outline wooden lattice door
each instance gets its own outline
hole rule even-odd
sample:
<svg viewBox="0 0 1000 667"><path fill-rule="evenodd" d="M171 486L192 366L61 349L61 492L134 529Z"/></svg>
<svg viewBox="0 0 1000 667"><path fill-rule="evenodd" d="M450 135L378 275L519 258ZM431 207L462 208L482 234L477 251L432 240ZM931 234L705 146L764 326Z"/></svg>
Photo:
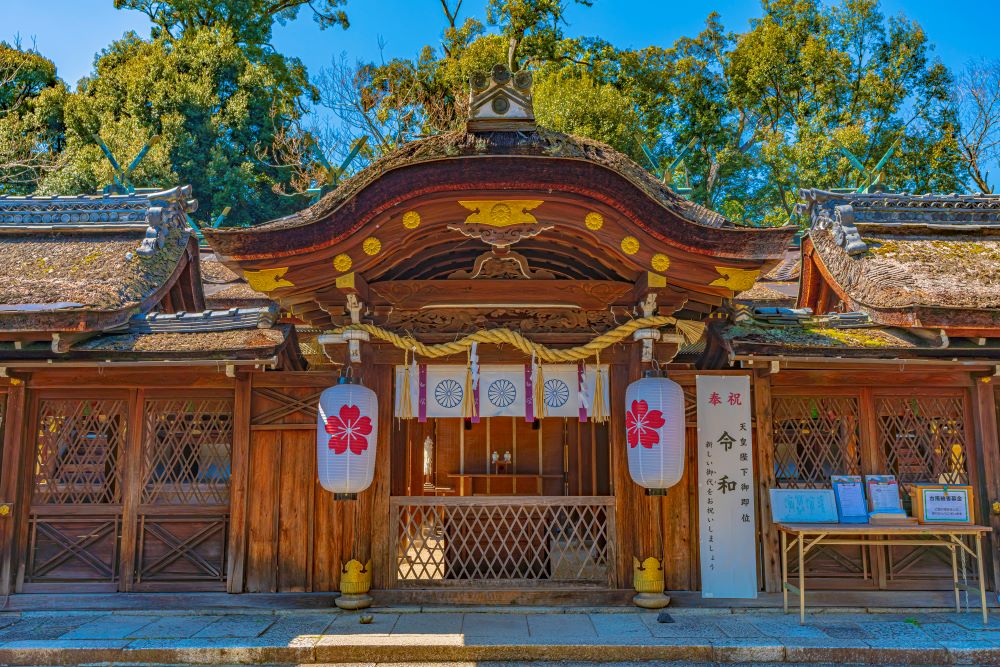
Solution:
<svg viewBox="0 0 1000 667"><path fill-rule="evenodd" d="M972 474L969 404L966 390L957 388L900 389L891 387L875 389L789 387L776 390L772 398L774 483L778 488L829 488L831 474L895 474L900 483L904 506L909 504L908 492L913 483L975 484ZM877 588L918 589L951 588L951 563L946 551L922 547L820 547L812 550L807 558L813 588Z"/></svg>
<svg viewBox="0 0 1000 667"><path fill-rule="evenodd" d="M87 392L85 396L78 393L41 393L33 399L29 443L31 450L23 556L19 566L18 591L225 590L229 505L230 459L232 444L232 395L186 392L183 399L142 392Z"/></svg>
<svg viewBox="0 0 1000 667"><path fill-rule="evenodd" d="M914 483L975 484L970 473L973 468L969 459L972 453L968 399L964 390L942 390L930 392L879 392L873 396L877 438L875 458L886 472L897 475L905 504L909 504L909 491ZM893 546L886 549L885 586L900 588L950 588L950 557L943 550L924 547L910 548Z"/></svg>
<svg viewBox="0 0 1000 667"><path fill-rule="evenodd" d="M828 391L773 396L774 480L777 488L829 488L831 475L858 475L863 473L859 397L852 395L830 395ZM866 548L853 546L819 546L811 551L806 559L812 586L839 588L846 582L855 587L873 587L876 582L870 571L870 554ZM794 572L797 566L793 561L791 568Z"/></svg>
<svg viewBox="0 0 1000 667"><path fill-rule="evenodd" d="M221 590L225 589L226 557L230 493L230 468L232 444L232 398L208 395L182 398L156 397L147 398L144 405L140 487L137 514L134 584L136 590L178 589Z"/></svg>
<svg viewBox="0 0 1000 667"><path fill-rule="evenodd" d="M25 557L20 567L19 586L20 590L74 589L117 590L120 579L120 553L123 512L123 476L129 401L125 394L108 394L98 397L82 398L54 395L41 396L34 402L32 443L31 478Z"/></svg>

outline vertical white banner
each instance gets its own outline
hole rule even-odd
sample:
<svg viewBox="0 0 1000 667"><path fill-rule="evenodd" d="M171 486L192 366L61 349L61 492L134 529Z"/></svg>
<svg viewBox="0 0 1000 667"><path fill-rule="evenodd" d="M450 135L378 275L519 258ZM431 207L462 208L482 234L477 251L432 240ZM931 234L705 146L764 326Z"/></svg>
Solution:
<svg viewBox="0 0 1000 667"><path fill-rule="evenodd" d="M697 411L701 574L702 594L704 598L757 598L757 556L751 423L751 399L749 377L745 376L697 376Z"/></svg>

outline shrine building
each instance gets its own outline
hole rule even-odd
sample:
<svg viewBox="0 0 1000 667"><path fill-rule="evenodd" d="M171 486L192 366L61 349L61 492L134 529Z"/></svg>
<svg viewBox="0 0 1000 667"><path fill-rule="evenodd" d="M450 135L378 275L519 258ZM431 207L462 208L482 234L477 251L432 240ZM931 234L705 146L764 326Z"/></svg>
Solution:
<svg viewBox="0 0 1000 667"><path fill-rule="evenodd" d="M745 227L682 197L621 153L601 143L538 128L531 113L531 74L500 69L474 79L467 128L403 144L298 213L246 228L205 229L202 248L187 221L199 194L185 187L123 195L0 197L0 415L4 431L0 476L0 594L139 591L350 592L360 585L379 604L628 604L647 576L670 592L696 592L735 559L754 595L781 592L781 540L771 508L771 489L825 489L832 475L895 475L904 496L918 482L972 487L974 523L1000 530L1000 483L996 379L1000 373L1000 196L803 191L800 211L808 229ZM817 545L808 558L807 585L886 606L897 591L919 591L948 605L954 584L949 557L925 546ZM678 478L667 489L639 486L628 459L652 450L650 414L635 409L625 392L648 371L664 372L683 391ZM372 390L377 401L367 426L317 427L320 395L343 375ZM316 438L332 450L374 457L373 480L357 493L334 494L321 485L324 453ZM985 538L981 586L996 590L1000 565L997 537ZM705 460L705 432L713 443L744 455L725 473ZM736 421L724 429L705 412L716 404Z"/></svg>

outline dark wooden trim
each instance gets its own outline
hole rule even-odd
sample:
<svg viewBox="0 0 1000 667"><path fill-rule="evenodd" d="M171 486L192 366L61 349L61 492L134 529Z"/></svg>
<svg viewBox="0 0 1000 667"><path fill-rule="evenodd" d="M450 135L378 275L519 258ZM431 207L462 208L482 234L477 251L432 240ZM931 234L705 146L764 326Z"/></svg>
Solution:
<svg viewBox="0 0 1000 667"><path fill-rule="evenodd" d="M1000 442L998 442L998 420L997 411L999 386L992 377L983 377L975 385L973 400L975 410L976 432L976 446L978 451L979 473L980 485L976 488L982 521L994 528L988 539L991 546L987 550L992 562L991 572L994 592L1000 588L1000 515L992 513L992 503L1000 500Z"/></svg>
<svg viewBox="0 0 1000 667"><path fill-rule="evenodd" d="M773 525L769 490L775 486L774 471L774 454L773 417L771 395L771 378L769 373L756 371L753 378L753 390L756 443L757 513L759 520L762 549L762 568L765 593L780 592L781 581L780 564L780 550L777 531Z"/></svg>
<svg viewBox="0 0 1000 667"><path fill-rule="evenodd" d="M638 544L638 524L649 519L642 514L641 489L633 482L628 471L624 400L627 385L640 377L640 367L638 363L614 364L610 366L610 385L611 407L609 426L609 440L611 467L612 491L615 501L616 553L617 557L616 580L611 587L628 587L632 584L633 562ZM634 345L640 352L642 347Z"/></svg>
<svg viewBox="0 0 1000 667"><path fill-rule="evenodd" d="M135 583L138 536L138 505L140 504L143 485L143 442L145 435L145 393L142 388L130 393L128 409L128 421L125 451L120 453L119 464L123 473L121 478L122 490L122 527L120 561L120 589L123 593L132 591Z"/></svg>
<svg viewBox="0 0 1000 667"><path fill-rule="evenodd" d="M371 522L373 573L373 588L388 588L395 580L395 554L391 554L389 546L393 543L390 532L398 527L390 524L390 503L392 468L391 453L393 429L394 387L394 375L393 368L389 366L379 366L374 377L373 389L379 398L379 429L376 456L376 466L372 489Z"/></svg>
<svg viewBox="0 0 1000 667"><path fill-rule="evenodd" d="M0 595L9 595L13 589L14 562L17 556L14 547L24 512L21 503L19 483L22 467L31 467L23 465L23 455L24 427L27 404L27 383L21 378L12 381L5 396L6 406L4 421L2 464L0 471L0 501L12 504L10 515L0 519L0 560Z"/></svg>
<svg viewBox="0 0 1000 667"><path fill-rule="evenodd" d="M247 540L247 506L249 499L250 437L252 374L238 374L235 383L233 414L233 439L231 456L230 509L229 539L227 546L227 591L231 593L242 593L245 589L244 583Z"/></svg>

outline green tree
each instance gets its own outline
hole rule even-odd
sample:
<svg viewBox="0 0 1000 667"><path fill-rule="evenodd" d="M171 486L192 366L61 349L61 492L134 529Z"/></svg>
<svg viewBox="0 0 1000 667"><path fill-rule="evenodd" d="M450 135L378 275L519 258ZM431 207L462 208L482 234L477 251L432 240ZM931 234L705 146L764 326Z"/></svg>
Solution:
<svg viewBox="0 0 1000 667"><path fill-rule="evenodd" d="M114 0L115 7L137 10L147 15L154 26L154 37L181 38L185 33L207 28L228 27L240 44L260 46L269 43L275 22L283 23L295 18L303 8L311 12L320 29L335 26L346 28L349 24L346 13L342 8L347 0Z"/></svg>
<svg viewBox="0 0 1000 667"><path fill-rule="evenodd" d="M203 219L217 216L225 206L233 207L229 219L232 224L251 224L280 216L303 205L300 199L280 196L276 191L292 177L288 168L271 166L270 159L276 136L294 126L303 111L302 97L313 97L303 66L278 54L259 53L252 58L229 28L222 26L193 29L177 39L161 36L148 42L131 33L99 54L94 71L65 102L66 166L44 180L42 190L54 193L92 191L111 182L112 172L93 137L98 134L120 159L131 159L154 135L160 138L133 174L133 182L140 186L165 187L180 183L191 183L199 200Z"/></svg>
<svg viewBox="0 0 1000 667"><path fill-rule="evenodd" d="M34 50L27 50L0 41L0 194L23 194L32 192L44 175L58 168L64 137L62 105L66 92L64 84L57 78L54 64Z"/></svg>

